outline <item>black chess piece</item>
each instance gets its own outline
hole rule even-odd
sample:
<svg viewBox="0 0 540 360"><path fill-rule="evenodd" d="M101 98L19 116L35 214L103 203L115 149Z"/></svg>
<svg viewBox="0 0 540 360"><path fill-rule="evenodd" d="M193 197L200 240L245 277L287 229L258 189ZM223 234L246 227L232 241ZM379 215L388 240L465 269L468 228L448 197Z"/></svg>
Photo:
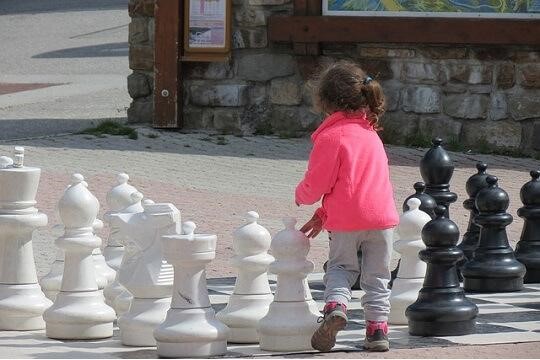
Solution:
<svg viewBox="0 0 540 360"><path fill-rule="evenodd" d="M518 261L524 264L526 268L526 274L524 278L524 283L540 283L540 180L540 171L535 170L530 172L532 179L521 187L520 196L524 206L517 210L518 216L524 219L524 224L520 240L516 246L515 255Z"/></svg>
<svg viewBox="0 0 540 360"><path fill-rule="evenodd" d="M518 291L523 288L523 280L526 270L524 265L515 259L513 250L509 245L506 228L513 220L513 216L505 212L509 205L509 198L507 193L497 185L498 179L494 176L488 176L486 179L488 186L477 193L475 204L478 210L478 214L475 219L475 223L481 227L478 247L474 253L473 259L467 262L462 269L462 273L464 280L464 290L474 292L503 292Z"/></svg>
<svg viewBox="0 0 540 360"><path fill-rule="evenodd" d="M478 172L469 178L466 183L466 190L469 197L463 203L464 208L470 212L470 215L467 230L463 236L462 242L457 246L464 252L465 258L459 267L463 266L465 262L471 260L478 245L479 240L480 228L474 221L478 213L475 204L475 200L478 192L488 186L486 179L489 175L486 171L487 169L487 164L480 162L476 164Z"/></svg>
<svg viewBox="0 0 540 360"><path fill-rule="evenodd" d="M434 198L430 195L425 192L426 186L424 182L416 182L413 186L416 192L405 199L403 206L403 212L410 210L406 202L411 198L418 198L421 202L419 209L427 213L434 220L435 216L434 210L437 204Z"/></svg>
<svg viewBox="0 0 540 360"><path fill-rule="evenodd" d="M459 239L459 229L455 223L446 217L446 209L442 206L438 206L435 210L436 218L425 225L422 231L422 238L427 248L419 252L420 259L428 264L423 286L419 293L417 300L406 309L410 334L420 336L443 336L462 335L474 333L476 329L475 319L478 313L478 309L476 305L466 298L457 276L456 263L464 256L462 251L456 245Z"/></svg>
<svg viewBox="0 0 540 360"><path fill-rule="evenodd" d="M453 174L454 168L453 162L445 149L441 146L442 142L442 138L434 138L432 141L433 146L425 154L420 163L420 169L421 175L426 185L425 192L434 198L438 205L443 205L446 209L445 217L449 218L449 206L457 200L457 194L450 191L450 181Z"/></svg>

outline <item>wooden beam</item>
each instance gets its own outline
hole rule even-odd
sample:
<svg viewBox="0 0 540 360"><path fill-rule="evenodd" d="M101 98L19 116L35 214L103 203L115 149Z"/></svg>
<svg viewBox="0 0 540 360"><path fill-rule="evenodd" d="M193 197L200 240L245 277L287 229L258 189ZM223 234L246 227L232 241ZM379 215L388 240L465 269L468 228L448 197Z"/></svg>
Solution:
<svg viewBox="0 0 540 360"><path fill-rule="evenodd" d="M520 19L499 19L429 18L419 17L415 18L397 17L353 17L331 16L271 16L269 20L268 35L271 41L300 43L335 42L352 43L372 42L379 43L419 43L442 44L477 44L540 45L540 20Z"/></svg>
<svg viewBox="0 0 540 360"><path fill-rule="evenodd" d="M155 7L155 37L154 72L155 76L154 97L154 117L153 126L156 128L177 128L182 126L182 101L180 49L179 42L181 38L182 21L180 1L162 0L157 0Z"/></svg>

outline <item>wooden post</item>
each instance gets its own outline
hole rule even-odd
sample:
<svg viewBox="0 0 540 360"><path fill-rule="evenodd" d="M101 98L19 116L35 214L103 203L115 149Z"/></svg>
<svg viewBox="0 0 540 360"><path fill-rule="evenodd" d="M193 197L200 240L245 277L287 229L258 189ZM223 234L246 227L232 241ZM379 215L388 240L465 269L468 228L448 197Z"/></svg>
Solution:
<svg viewBox="0 0 540 360"><path fill-rule="evenodd" d="M294 0L294 16L304 16L309 15L316 16L321 15L322 11L322 0ZM319 43L293 42L293 50L296 55L319 55L320 51Z"/></svg>
<svg viewBox="0 0 540 360"><path fill-rule="evenodd" d="M155 11L155 45L154 68L155 79L154 96L154 116L153 127L158 128L178 128L182 126L182 77L180 57L182 36L181 32L183 27L182 1L172 0L156 0Z"/></svg>

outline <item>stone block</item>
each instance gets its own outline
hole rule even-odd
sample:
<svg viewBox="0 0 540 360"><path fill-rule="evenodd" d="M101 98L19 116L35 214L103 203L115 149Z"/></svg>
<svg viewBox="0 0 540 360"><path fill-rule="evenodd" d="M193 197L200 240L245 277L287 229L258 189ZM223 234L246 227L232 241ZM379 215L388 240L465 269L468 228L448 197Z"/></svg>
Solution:
<svg viewBox="0 0 540 360"><path fill-rule="evenodd" d="M301 127L306 130L313 131L320 125L324 119L324 117L322 114L314 112L313 109L306 107L301 107L299 110L299 119Z"/></svg>
<svg viewBox="0 0 540 360"><path fill-rule="evenodd" d="M521 140L521 126L519 123L512 121L499 121L495 122L491 121L468 121L463 123L462 138L464 143L473 147L479 143L484 141L493 146L509 147L516 148L520 146Z"/></svg>
<svg viewBox="0 0 540 360"><path fill-rule="evenodd" d="M510 55L510 51L508 48L500 46L489 46L491 47L483 48L479 47L475 47L471 49L472 51L473 57L479 60L484 61L492 61L507 60Z"/></svg>
<svg viewBox="0 0 540 360"><path fill-rule="evenodd" d="M459 93L465 93L468 89L469 88L468 86L464 84L448 83L446 84L445 84L443 88L443 92L446 94Z"/></svg>
<svg viewBox="0 0 540 360"><path fill-rule="evenodd" d="M302 96L300 84L297 79L291 78L278 78L272 80L270 86L270 99L271 103L281 105L296 105L300 104L302 100Z"/></svg>
<svg viewBox="0 0 540 360"><path fill-rule="evenodd" d="M431 138L436 137L440 137L449 140L453 138L455 139L459 139L461 132L462 126L461 122L452 119L444 116L420 116L418 127L419 127L419 132L424 135L427 135Z"/></svg>
<svg viewBox="0 0 540 360"><path fill-rule="evenodd" d="M400 112L392 112L388 113L385 113L380 120L380 124L384 129L379 133L384 142L390 144L396 144L400 145L405 144L407 138L418 132L419 115L410 113L408 114Z"/></svg>
<svg viewBox="0 0 540 360"><path fill-rule="evenodd" d="M196 84L190 86L190 99L192 104L203 106L214 106L233 107L242 106L246 104L248 100L247 85L241 84Z"/></svg>
<svg viewBox="0 0 540 360"><path fill-rule="evenodd" d="M487 113L490 100L489 96L478 94L458 94L456 95L447 95L443 101L444 114L457 118L468 119L474 119L487 118Z"/></svg>
<svg viewBox="0 0 540 360"><path fill-rule="evenodd" d="M215 109L213 112L213 125L215 129L226 133L241 134L242 132L241 111L236 109Z"/></svg>
<svg viewBox="0 0 540 360"><path fill-rule="evenodd" d="M252 85L254 86L250 86L248 93L249 99L249 103L252 104L260 104L265 102L268 101L268 90L266 85Z"/></svg>
<svg viewBox="0 0 540 360"><path fill-rule="evenodd" d="M540 63L536 63L532 64L528 64L520 66L518 70L518 77L520 85L524 87L531 88L540 88Z"/></svg>
<svg viewBox="0 0 540 360"><path fill-rule="evenodd" d="M185 107L183 113L183 129L209 129L213 128L213 111L210 109L206 109Z"/></svg>
<svg viewBox="0 0 540 360"><path fill-rule="evenodd" d="M149 40L148 27L148 22L147 18L137 17L136 18L132 18L129 24L129 44L134 45L142 45L147 44Z"/></svg>
<svg viewBox="0 0 540 360"><path fill-rule="evenodd" d="M437 83L441 81L442 77L442 71L440 65L428 63L416 63L411 62L403 64L402 72L401 76L402 80L415 83Z"/></svg>
<svg viewBox="0 0 540 360"><path fill-rule="evenodd" d="M255 81L267 81L277 77L282 77L292 75L295 71L295 62L293 56L286 54L250 54L242 57L238 60L238 75L241 79Z"/></svg>
<svg viewBox="0 0 540 360"><path fill-rule="evenodd" d="M145 17L154 17L154 6L155 0L130 0L128 6L128 12L130 17L142 16Z"/></svg>
<svg viewBox="0 0 540 360"><path fill-rule="evenodd" d="M267 23L266 18L266 14L262 8L248 7L242 7L234 10L234 17L237 25L242 26L250 27L261 26L265 26Z"/></svg>
<svg viewBox="0 0 540 360"><path fill-rule="evenodd" d="M130 106L127 111L127 117L129 123L152 123L154 118L154 111L153 96L147 96L149 97L135 99L131 102Z"/></svg>
<svg viewBox="0 0 540 360"><path fill-rule="evenodd" d="M468 90L471 94L491 94L492 90L492 85L484 85L478 84L480 85L469 85L467 86Z"/></svg>
<svg viewBox="0 0 540 360"><path fill-rule="evenodd" d="M400 98L400 92L401 86L397 83L390 82L386 82L382 85L386 100L386 111L394 111L398 110Z"/></svg>
<svg viewBox="0 0 540 360"><path fill-rule="evenodd" d="M134 72L128 76L127 81L128 92L133 99L147 96L151 94L151 88L148 80L146 75L142 73L138 72Z"/></svg>
<svg viewBox="0 0 540 360"><path fill-rule="evenodd" d="M129 51L129 63L130 69L135 70L144 70L153 71L154 65L154 48L147 46L130 46Z"/></svg>
<svg viewBox="0 0 540 360"><path fill-rule="evenodd" d="M434 87L422 86L410 86L403 89L401 95L401 109L406 112L425 113L439 113L441 110L441 97L440 90Z"/></svg>
<svg viewBox="0 0 540 360"><path fill-rule="evenodd" d="M540 62L540 51L536 50L520 50L516 51L511 55L510 60L515 62L522 63L535 63Z"/></svg>
<svg viewBox="0 0 540 360"><path fill-rule="evenodd" d="M153 18L149 18L148 21L148 37L149 43L153 46L155 42L155 19Z"/></svg>
<svg viewBox="0 0 540 360"><path fill-rule="evenodd" d="M496 121L504 119L508 117L508 106L505 93L501 92L496 92L491 96L491 100L489 109L488 114L488 119Z"/></svg>
<svg viewBox="0 0 540 360"><path fill-rule="evenodd" d="M508 94L509 111L512 118L517 121L520 121L528 119L540 118L540 91L522 91Z"/></svg>
<svg viewBox="0 0 540 360"><path fill-rule="evenodd" d="M265 27L260 27L258 28L241 28L233 30L233 38L232 45L233 49L258 48L263 48L267 47L268 43L267 36L267 32Z"/></svg>
<svg viewBox="0 0 540 360"><path fill-rule="evenodd" d="M449 73L449 79L452 81L476 85L477 84L490 84L491 82L493 71L493 65L483 65L457 64L453 64L448 67Z"/></svg>
<svg viewBox="0 0 540 360"><path fill-rule="evenodd" d="M496 82L497 86L501 89L508 89L514 86L515 82L515 65L511 63L503 63L498 66L496 77Z"/></svg>
<svg viewBox="0 0 540 360"><path fill-rule="evenodd" d="M533 125L532 137L531 141L532 139L531 147L535 150L540 151L540 122L535 122Z"/></svg>
<svg viewBox="0 0 540 360"><path fill-rule="evenodd" d="M249 0L249 5L253 5L257 6L262 5L264 6L269 5L282 5L287 3L291 1L292 0Z"/></svg>
<svg viewBox="0 0 540 360"><path fill-rule="evenodd" d="M427 58L438 60L447 59L465 59L468 54L467 48L459 47L447 47L430 46L426 47L421 47L418 51L421 55Z"/></svg>
<svg viewBox="0 0 540 360"><path fill-rule="evenodd" d="M375 58L410 58L415 56L415 52L413 49L401 48L394 48L372 47L367 47L358 45L358 54L360 57Z"/></svg>
<svg viewBox="0 0 540 360"><path fill-rule="evenodd" d="M297 107L273 106L271 113L270 124L275 133L279 134L283 134L289 136L295 136L298 132L302 130L302 124L300 123L299 108Z"/></svg>
<svg viewBox="0 0 540 360"><path fill-rule="evenodd" d="M246 133L254 133L262 135L268 135L273 133L270 122L271 116L272 108L267 101L247 106L242 114L241 122Z"/></svg>
<svg viewBox="0 0 540 360"><path fill-rule="evenodd" d="M192 79L218 80L232 78L234 75L232 65L230 62L211 62L207 63L195 62L186 62L183 64L186 78Z"/></svg>
<svg viewBox="0 0 540 360"><path fill-rule="evenodd" d="M394 73L390 65L390 61L381 59L375 60L377 59L359 59L358 63L363 70L373 78L379 80L389 80L394 78Z"/></svg>

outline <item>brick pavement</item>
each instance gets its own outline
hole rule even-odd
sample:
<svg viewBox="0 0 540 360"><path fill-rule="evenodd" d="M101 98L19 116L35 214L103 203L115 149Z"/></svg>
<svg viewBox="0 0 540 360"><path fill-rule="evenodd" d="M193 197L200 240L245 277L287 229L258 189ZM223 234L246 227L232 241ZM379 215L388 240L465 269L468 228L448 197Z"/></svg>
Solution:
<svg viewBox="0 0 540 360"><path fill-rule="evenodd" d="M53 242L55 237L51 227L58 222L54 209L73 172L82 172L102 206L101 216L106 209L105 194L114 183L115 174L121 171L127 172L131 178L130 182L147 197L159 202L171 202L180 209L184 220L190 219L196 222L200 231L216 233L218 237L217 259L209 266L209 277L235 275L228 261L232 253L232 231L243 223L243 214L249 210L257 210L261 216L261 222L272 234L281 229L280 219L286 215L297 216L300 225L310 217L316 206L297 208L293 202L294 187L302 177L306 167L310 146L309 139L280 139L273 137L257 137L213 136L203 133L185 134L140 127L138 141L116 136L97 137L86 135L73 135L0 142L0 154L10 154L14 145L26 145L26 164L41 167L43 171L37 200L39 209L49 215L49 226L36 233L34 244L37 269L40 276L47 273L55 255ZM464 233L469 216L461 204L466 199L465 180L475 172L475 163L480 160L489 163L488 171L500 178L500 186L509 193L511 200L509 211L514 217L514 221L508 228L509 238L513 245L519 238L523 221L515 213L520 206L519 189L529 178L528 170L540 168L540 161L499 156L450 153L457 166L450 186L459 196L458 200L451 208L451 216ZM392 146L387 146L397 205L399 210L404 199L413 192L412 183L421 180L418 165L426 150ZM315 264L316 271L321 271L327 248L327 236L323 234L313 241L309 257ZM106 239L106 228L99 234Z"/></svg>

